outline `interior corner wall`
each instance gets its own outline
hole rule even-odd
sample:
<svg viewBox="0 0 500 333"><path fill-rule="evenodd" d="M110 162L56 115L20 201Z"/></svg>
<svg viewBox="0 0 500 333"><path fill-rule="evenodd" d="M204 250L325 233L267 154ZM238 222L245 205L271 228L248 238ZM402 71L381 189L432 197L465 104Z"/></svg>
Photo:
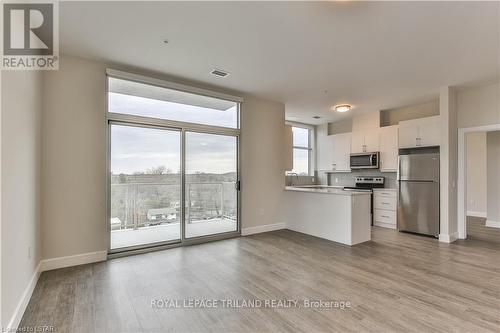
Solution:
<svg viewBox="0 0 500 333"><path fill-rule="evenodd" d="M467 206L467 214L474 216L486 216L487 206L487 155L486 132L473 132L466 135L466 160L466 172L467 194L466 192Z"/></svg>
<svg viewBox="0 0 500 333"><path fill-rule="evenodd" d="M37 269L41 256L40 207L40 180L42 96L42 72L26 70L27 71L3 71L1 79L1 168L1 279L1 324L3 328L16 327L23 310L23 297L29 290L38 273Z"/></svg>
<svg viewBox="0 0 500 333"><path fill-rule="evenodd" d="M106 205L106 125L105 117L106 89L105 67L103 64L61 54L59 70L44 72L43 83L43 105L42 138L43 155L42 164L42 218L43 228L42 232L43 258L48 259L107 250Z"/></svg>
<svg viewBox="0 0 500 333"><path fill-rule="evenodd" d="M487 221L492 222L496 225L500 225L500 174L499 170L500 160L500 131L495 131L486 133L487 139L487 175L488 179L487 186Z"/></svg>

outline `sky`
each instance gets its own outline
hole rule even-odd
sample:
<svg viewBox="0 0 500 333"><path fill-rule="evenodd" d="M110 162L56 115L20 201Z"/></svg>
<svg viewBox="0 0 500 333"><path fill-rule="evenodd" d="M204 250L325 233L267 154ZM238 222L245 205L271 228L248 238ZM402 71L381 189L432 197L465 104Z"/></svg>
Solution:
<svg viewBox="0 0 500 333"><path fill-rule="evenodd" d="M145 172L149 169L164 166L176 174L180 169L180 131L119 125L111 125L111 170L113 174L130 174ZM201 133L186 132L186 174L201 172L208 173L224 173L236 171L236 137Z"/></svg>

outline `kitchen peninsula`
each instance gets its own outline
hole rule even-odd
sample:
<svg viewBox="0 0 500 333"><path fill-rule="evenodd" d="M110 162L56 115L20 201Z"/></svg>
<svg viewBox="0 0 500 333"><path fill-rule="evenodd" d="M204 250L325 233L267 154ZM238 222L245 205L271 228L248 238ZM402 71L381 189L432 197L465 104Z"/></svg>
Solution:
<svg viewBox="0 0 500 333"><path fill-rule="evenodd" d="M353 245L371 240L370 191L356 190L345 190L341 188L332 186L286 186L285 191L285 201L286 206L283 212L288 229L348 245Z"/></svg>

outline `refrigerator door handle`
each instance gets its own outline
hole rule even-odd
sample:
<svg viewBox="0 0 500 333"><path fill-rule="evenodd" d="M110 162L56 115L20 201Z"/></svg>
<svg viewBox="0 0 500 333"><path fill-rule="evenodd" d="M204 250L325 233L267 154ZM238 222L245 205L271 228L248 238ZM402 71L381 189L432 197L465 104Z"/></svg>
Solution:
<svg viewBox="0 0 500 333"><path fill-rule="evenodd" d="M398 154L397 167L397 181L400 181L400 157Z"/></svg>

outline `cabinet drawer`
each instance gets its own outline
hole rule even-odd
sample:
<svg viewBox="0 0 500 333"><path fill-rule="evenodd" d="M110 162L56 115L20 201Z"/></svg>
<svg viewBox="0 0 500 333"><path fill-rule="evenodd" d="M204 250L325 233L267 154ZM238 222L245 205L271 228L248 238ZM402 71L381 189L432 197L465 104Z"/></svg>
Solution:
<svg viewBox="0 0 500 333"><path fill-rule="evenodd" d="M397 216L396 211L392 211L375 209L374 212L374 221L378 221L384 223L395 225L396 225L397 220Z"/></svg>
<svg viewBox="0 0 500 333"><path fill-rule="evenodd" d="M392 190L374 189L373 191L374 197L392 197L396 198L397 196L397 191L393 190Z"/></svg>
<svg viewBox="0 0 500 333"><path fill-rule="evenodd" d="M380 196L374 196L374 208L377 209L387 210L396 211L397 207L397 202L396 197Z"/></svg>

